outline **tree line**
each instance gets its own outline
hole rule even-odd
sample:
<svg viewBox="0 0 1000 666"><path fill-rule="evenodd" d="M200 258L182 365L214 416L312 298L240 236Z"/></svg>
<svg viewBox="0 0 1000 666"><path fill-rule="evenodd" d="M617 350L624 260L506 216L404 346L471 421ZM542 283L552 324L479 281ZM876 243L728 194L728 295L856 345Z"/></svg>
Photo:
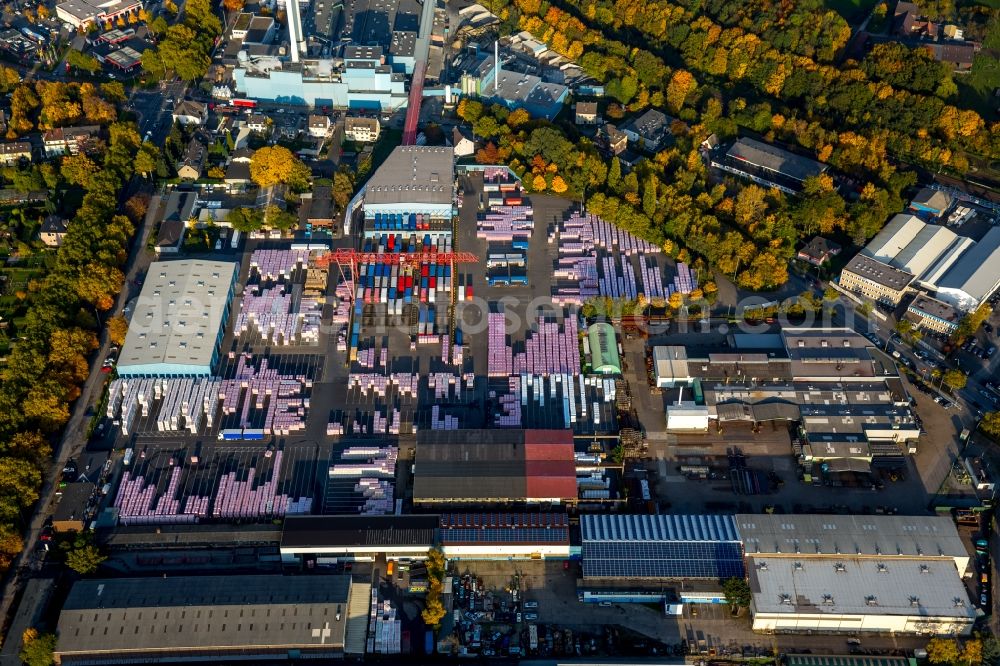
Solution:
<svg viewBox="0 0 1000 666"><path fill-rule="evenodd" d="M880 49L865 63L834 63L851 34L844 20L818 0L790 3L685 0L641 2L634 0L516 0L500 14L516 17L518 23L567 57L577 57L587 73L605 84L607 94L636 111L646 106L678 108L685 121L695 121L698 106L713 96L729 115L743 107L755 107L757 121L748 127L809 148L848 173L890 170L887 155L933 167L947 166L960 172L968 169L967 152L993 157L1000 156L1000 125L987 126L977 112L946 103L938 94L956 98L954 84L928 62L923 50ZM721 114L717 124L728 124ZM646 49L630 46L645 43Z"/></svg>
<svg viewBox="0 0 1000 666"><path fill-rule="evenodd" d="M17 327L18 339L0 373L0 570L7 568L22 546L20 535L32 506L38 499L43 477L52 456L49 438L55 437L70 418L69 404L78 398L89 371L88 356L98 348L98 315L109 310L123 286L128 244L147 207L141 197L129 201L125 208L128 215L118 214L120 193L135 171L135 162L142 142L133 123L113 122L107 129L107 141L88 160L99 159L101 165L86 168L86 177L75 175L73 166L65 170L65 183L84 189L82 200L71 221L50 272L42 279L29 283L27 311Z"/></svg>

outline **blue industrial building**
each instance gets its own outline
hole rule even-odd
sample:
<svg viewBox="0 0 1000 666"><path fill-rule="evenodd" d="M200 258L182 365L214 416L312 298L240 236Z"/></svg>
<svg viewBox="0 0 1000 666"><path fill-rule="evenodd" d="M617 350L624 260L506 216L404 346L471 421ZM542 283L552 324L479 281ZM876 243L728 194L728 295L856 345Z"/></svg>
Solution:
<svg viewBox="0 0 1000 666"><path fill-rule="evenodd" d="M583 571L584 579L644 579L649 580L704 579L716 580L744 576L743 548L734 516L716 515L582 515L581 520Z"/></svg>
<svg viewBox="0 0 1000 666"><path fill-rule="evenodd" d="M258 59L242 58L233 75L237 93L250 98L299 105L355 109L366 109L387 112L405 108L407 102L406 75L383 63L380 49L369 57L356 57L342 62L331 60L305 60L299 63L284 63L272 57Z"/></svg>
<svg viewBox="0 0 1000 666"><path fill-rule="evenodd" d="M468 96L480 97L489 102L500 104L511 110L522 108L534 116L552 120L561 110L569 94L569 87L559 83L547 82L538 76L497 67L494 54L482 59L474 70L463 75L461 82L461 93Z"/></svg>

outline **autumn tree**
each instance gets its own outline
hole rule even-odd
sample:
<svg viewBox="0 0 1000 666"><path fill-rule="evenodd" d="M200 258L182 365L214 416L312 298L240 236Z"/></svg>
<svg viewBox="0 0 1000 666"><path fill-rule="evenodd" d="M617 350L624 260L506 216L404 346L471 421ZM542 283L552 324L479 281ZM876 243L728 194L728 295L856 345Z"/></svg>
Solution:
<svg viewBox="0 0 1000 666"><path fill-rule="evenodd" d="M268 187L279 184L285 184L298 192L307 189L311 173L308 167L294 156L290 150L282 146L264 146L253 153L250 164L250 171L252 180L261 187Z"/></svg>
<svg viewBox="0 0 1000 666"><path fill-rule="evenodd" d="M23 512L37 501L42 481L40 470L15 458L0 457L0 519L6 524L12 524L18 522L24 517Z"/></svg>
<svg viewBox="0 0 1000 666"><path fill-rule="evenodd" d="M261 212L253 208L238 207L230 210L226 217L227 222L233 229L242 233L250 233L258 231L263 227L264 218Z"/></svg>
<svg viewBox="0 0 1000 666"><path fill-rule="evenodd" d="M332 189L332 196L337 209L342 211L346 209L354 192L354 185L353 180L349 172L343 171L339 171L334 174Z"/></svg>
<svg viewBox="0 0 1000 666"><path fill-rule="evenodd" d="M942 374L942 382L953 391L960 390L966 386L967 382L967 375L959 369L947 369Z"/></svg>
<svg viewBox="0 0 1000 666"><path fill-rule="evenodd" d="M558 175L555 175L552 180L551 187L552 191L558 194L561 194L566 192L568 188L567 185L562 177Z"/></svg>
<svg viewBox="0 0 1000 666"><path fill-rule="evenodd" d="M60 169L62 176L68 183L86 188L100 168L93 160L82 152L76 155L72 155L63 157Z"/></svg>
<svg viewBox="0 0 1000 666"><path fill-rule="evenodd" d="M128 323L124 316L118 315L108 319L107 323L107 327L109 338L112 344L120 346L124 344L128 329Z"/></svg>
<svg viewBox="0 0 1000 666"><path fill-rule="evenodd" d="M66 63L71 67L92 74L101 71L101 64L97 59L90 55L74 49L70 49L66 56Z"/></svg>
<svg viewBox="0 0 1000 666"><path fill-rule="evenodd" d="M22 637L22 646L19 657L26 666L50 666L54 663L54 652L57 644L55 634L49 633L41 634L36 630L31 628L24 631ZM44 7L40 4L39 11Z"/></svg>
<svg viewBox="0 0 1000 666"><path fill-rule="evenodd" d="M960 650L957 640L950 638L933 638L926 644L927 657L930 662L934 664L954 664L960 660Z"/></svg>
<svg viewBox="0 0 1000 666"><path fill-rule="evenodd" d="M985 413L979 423L979 429L983 432L996 440L1000 440L1000 412L993 411Z"/></svg>
<svg viewBox="0 0 1000 666"><path fill-rule="evenodd" d="M245 5L245 0L223 0L223 7L229 12L237 12L242 11Z"/></svg>
<svg viewBox="0 0 1000 666"><path fill-rule="evenodd" d="M19 84L21 80L20 74L14 69L0 64L0 92L5 93L11 92Z"/></svg>
<svg viewBox="0 0 1000 666"><path fill-rule="evenodd" d="M688 96L697 87L697 83L691 73L682 69L678 69L672 75L666 91L666 102L669 109L675 114L679 112Z"/></svg>
<svg viewBox="0 0 1000 666"><path fill-rule="evenodd" d="M66 554L66 565L80 575L88 575L96 572L107 557L102 554L93 541L93 535L90 531L78 534Z"/></svg>

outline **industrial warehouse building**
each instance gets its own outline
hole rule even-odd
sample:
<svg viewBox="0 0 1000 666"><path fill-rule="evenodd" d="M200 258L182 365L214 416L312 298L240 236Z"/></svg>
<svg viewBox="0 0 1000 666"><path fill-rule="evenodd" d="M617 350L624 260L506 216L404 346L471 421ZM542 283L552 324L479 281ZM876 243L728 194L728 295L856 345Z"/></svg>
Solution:
<svg viewBox="0 0 1000 666"><path fill-rule="evenodd" d="M450 560L521 559L569 558L570 554L570 539L569 516L564 513L447 513L440 516L439 538L444 554Z"/></svg>
<svg viewBox="0 0 1000 666"><path fill-rule="evenodd" d="M153 377L208 376L217 362L235 288L239 267L237 263L193 260L155 262L151 265L131 319L126 339L118 360L117 371L121 377Z"/></svg>
<svg viewBox="0 0 1000 666"><path fill-rule="evenodd" d="M917 287L935 295L938 300L962 312L972 311L990 298L1000 286L1000 228L991 228L980 241L959 235L946 227L927 223L913 215L897 214L843 270L840 282L842 287L877 301L896 306L908 290Z"/></svg>
<svg viewBox="0 0 1000 666"><path fill-rule="evenodd" d="M58 621L56 663L93 666L120 663L188 663L223 660L227 663L267 660L272 663L301 658L331 659L364 652L372 586L352 580L350 576L225 576L103 579L78 581L70 592Z"/></svg>
<svg viewBox="0 0 1000 666"><path fill-rule="evenodd" d="M451 234L453 217L456 213L454 206L454 152L451 148L423 146L400 146L395 148L382 165L376 170L363 189L365 222L364 231L367 237L384 235L388 232L402 232L407 236L412 234L436 236Z"/></svg>
<svg viewBox="0 0 1000 666"><path fill-rule="evenodd" d="M748 138L740 138L725 153L712 158L711 166L734 174L768 187L772 187L789 194L795 194L801 191L805 180L824 173L828 167L820 162L792 153L767 143Z"/></svg>
<svg viewBox="0 0 1000 666"><path fill-rule="evenodd" d="M848 555L854 557L883 560L890 559L923 559L948 562L962 575L968 567L970 560L968 552L951 518L946 516L884 516L736 514L736 525L748 556L786 557L796 559Z"/></svg>
<svg viewBox="0 0 1000 666"><path fill-rule="evenodd" d="M380 556L390 559L424 559L428 551L436 542L438 517L433 515L383 516L342 515L338 516L289 516L285 518L280 547L283 562L287 564L313 562L318 565L330 564L340 561L371 561Z"/></svg>
<svg viewBox="0 0 1000 666"><path fill-rule="evenodd" d="M933 635L968 634L977 615L961 579L969 564L969 555L950 517L738 514L735 521L745 548L752 596L753 627L756 632L861 632Z"/></svg>
<svg viewBox="0 0 1000 666"><path fill-rule="evenodd" d="M847 556L799 560L750 556L747 562L752 598L753 631L772 633L794 632L911 634L924 635L970 635L976 616L976 609L969 601L965 586L951 563L914 560L883 562Z"/></svg>
<svg viewBox="0 0 1000 666"><path fill-rule="evenodd" d="M584 580L627 581L635 583L690 579L720 580L744 575L743 549L734 517L719 515L582 515L581 519L583 574Z"/></svg>
<svg viewBox="0 0 1000 666"><path fill-rule="evenodd" d="M572 430L422 430L417 434L413 487L414 502L419 505L499 503L560 503L577 500L577 487Z"/></svg>

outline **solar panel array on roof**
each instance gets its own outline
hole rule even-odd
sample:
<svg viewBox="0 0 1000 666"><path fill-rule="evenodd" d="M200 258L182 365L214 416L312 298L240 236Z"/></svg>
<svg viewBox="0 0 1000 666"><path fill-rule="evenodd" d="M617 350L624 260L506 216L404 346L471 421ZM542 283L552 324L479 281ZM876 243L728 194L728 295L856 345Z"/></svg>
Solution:
<svg viewBox="0 0 1000 666"><path fill-rule="evenodd" d="M583 570L585 578L641 578L672 579L689 578L720 579L744 575L742 547L733 516L697 515L621 515L581 516Z"/></svg>
<svg viewBox="0 0 1000 666"><path fill-rule="evenodd" d="M505 543L510 544L546 544L569 543L569 531L568 516L564 514L514 513L495 513L481 514L442 514L440 524L440 537L443 544Z"/></svg>
<svg viewBox="0 0 1000 666"><path fill-rule="evenodd" d="M740 541L734 516L711 515L588 515L581 517L582 534L584 542L591 541L650 541L673 542L696 541Z"/></svg>

